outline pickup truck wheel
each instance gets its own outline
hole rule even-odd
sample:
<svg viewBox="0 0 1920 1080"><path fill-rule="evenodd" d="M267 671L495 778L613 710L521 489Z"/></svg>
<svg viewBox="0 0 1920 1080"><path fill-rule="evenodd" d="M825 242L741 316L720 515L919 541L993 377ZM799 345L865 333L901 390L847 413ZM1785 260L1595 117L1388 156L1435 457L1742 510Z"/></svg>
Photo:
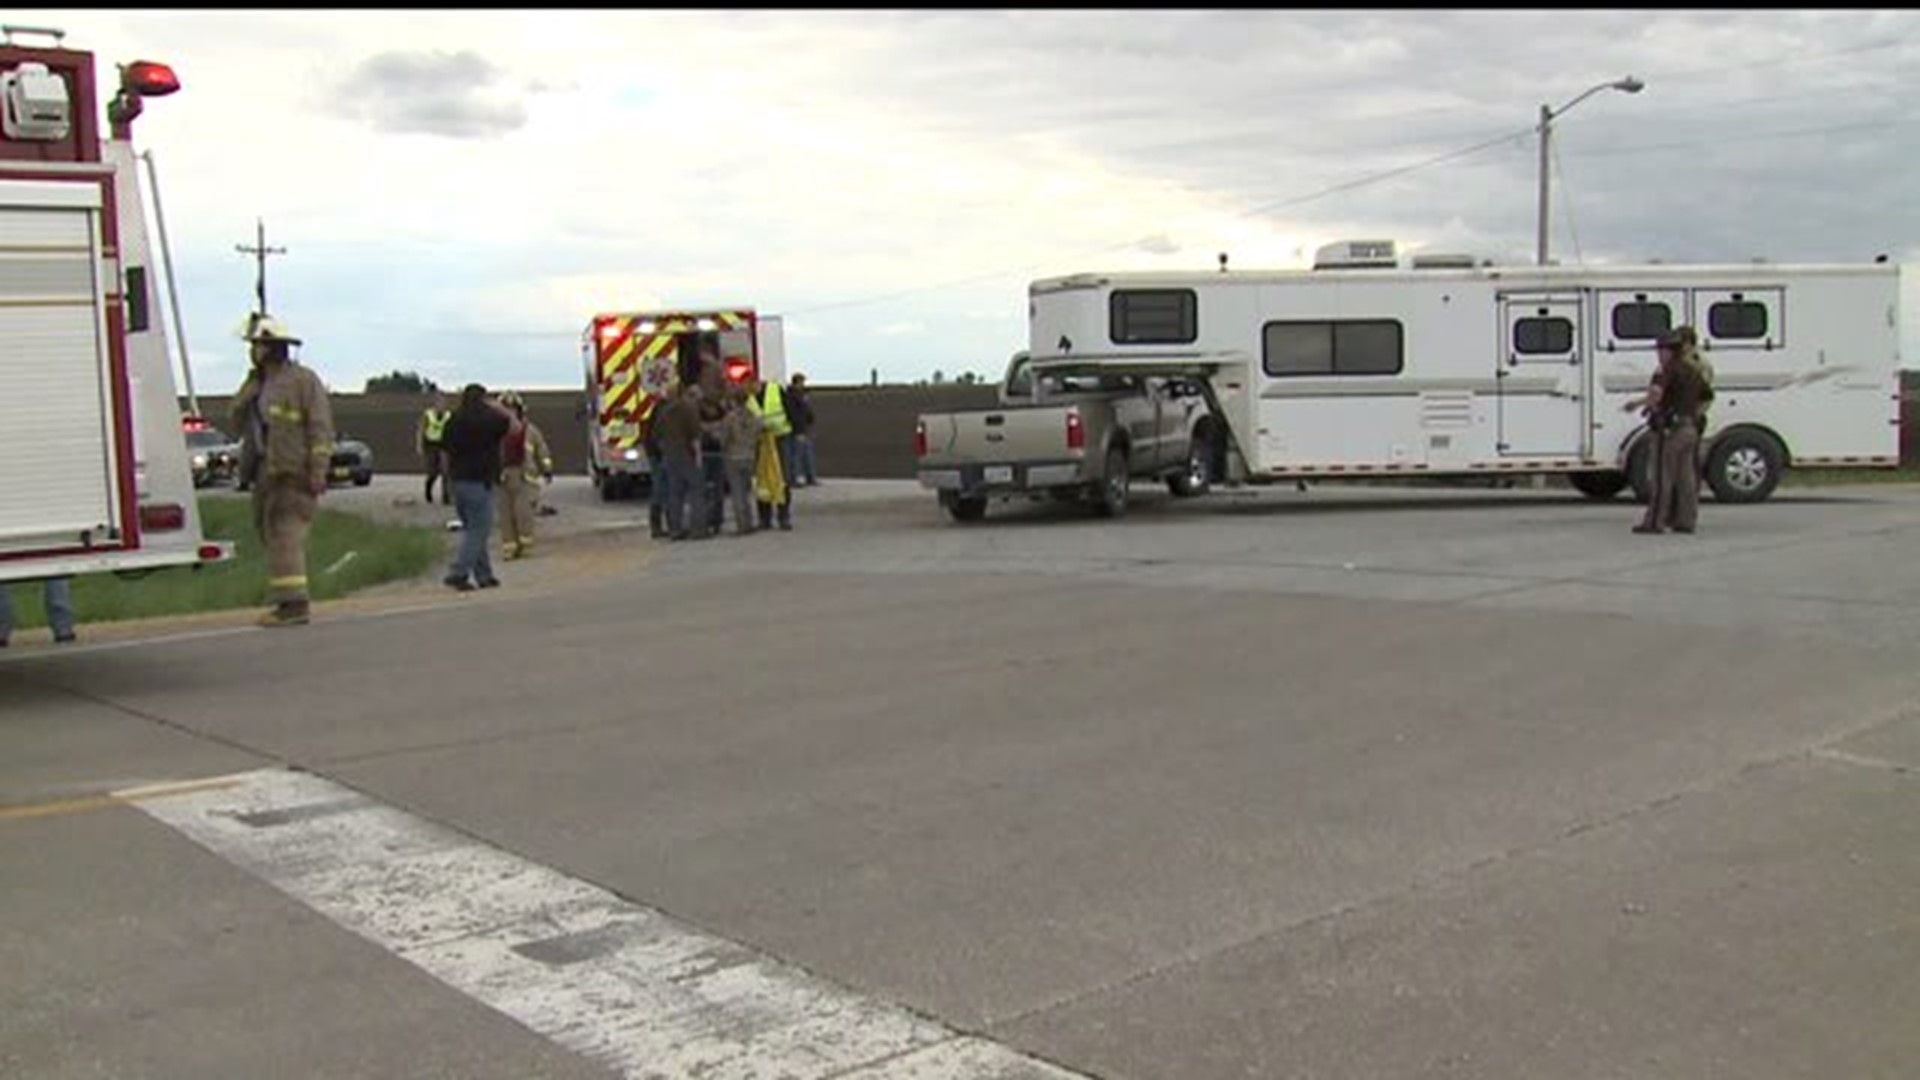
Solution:
<svg viewBox="0 0 1920 1080"><path fill-rule="evenodd" d="M1184 467L1180 472L1168 479L1168 486L1172 494L1179 497L1197 497L1207 493L1211 485L1215 455L1212 445L1212 436L1209 430L1203 428L1195 432Z"/></svg>
<svg viewBox="0 0 1920 1080"><path fill-rule="evenodd" d="M977 522L985 518L987 511L987 500L983 497L957 497L945 501L945 508L954 521L964 523Z"/></svg>
<svg viewBox="0 0 1920 1080"><path fill-rule="evenodd" d="M1096 485L1093 501L1094 510L1097 516L1108 518L1116 518L1125 514L1129 500L1131 479L1126 452L1118 447L1112 447L1107 454L1102 479Z"/></svg>

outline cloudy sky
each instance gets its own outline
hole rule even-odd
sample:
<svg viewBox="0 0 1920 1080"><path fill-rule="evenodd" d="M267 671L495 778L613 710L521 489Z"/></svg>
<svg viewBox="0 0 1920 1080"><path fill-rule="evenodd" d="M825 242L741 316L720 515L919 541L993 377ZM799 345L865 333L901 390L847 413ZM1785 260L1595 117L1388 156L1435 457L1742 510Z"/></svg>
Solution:
<svg viewBox="0 0 1920 1080"><path fill-rule="evenodd" d="M523 388L579 385L579 331L594 310L740 304L787 316L790 364L827 383L997 372L1025 338L1025 284L1034 277L1092 269L1211 268L1224 250L1236 268L1304 266L1321 242L1391 236L1413 250L1464 251L1523 264L1534 256L1537 109L1631 72L1647 82L1642 94L1599 93L1556 125L1555 255L1569 262L1919 260L1920 13L1908 11L949 11L903 12L10 12L8 23L57 26L102 62L161 59L179 70L183 92L151 104L136 137L157 158L196 375L204 391L225 390L242 374L234 330L251 301L252 262L235 251L264 216L270 242L290 249L269 264L270 301L307 338L307 359L341 391L393 367ZM1908 326L1920 313L1910 281Z"/></svg>

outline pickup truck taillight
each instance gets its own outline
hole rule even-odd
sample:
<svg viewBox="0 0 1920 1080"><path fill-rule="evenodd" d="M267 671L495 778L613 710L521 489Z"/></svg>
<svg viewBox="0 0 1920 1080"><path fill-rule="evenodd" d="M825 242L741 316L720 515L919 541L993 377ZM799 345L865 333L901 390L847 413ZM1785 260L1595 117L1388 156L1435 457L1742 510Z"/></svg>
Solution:
<svg viewBox="0 0 1920 1080"><path fill-rule="evenodd" d="M928 439L925 422L921 420L916 422L914 443L915 457L925 457L928 452Z"/></svg>
<svg viewBox="0 0 1920 1080"><path fill-rule="evenodd" d="M1070 409L1066 417L1066 441L1068 449L1076 450L1085 449L1086 437L1084 423L1077 409Z"/></svg>

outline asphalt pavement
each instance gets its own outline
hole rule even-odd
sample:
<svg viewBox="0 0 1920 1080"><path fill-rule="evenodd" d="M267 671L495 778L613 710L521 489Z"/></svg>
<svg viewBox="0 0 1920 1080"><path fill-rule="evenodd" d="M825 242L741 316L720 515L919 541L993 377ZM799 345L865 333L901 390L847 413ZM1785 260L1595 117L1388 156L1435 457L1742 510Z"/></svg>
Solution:
<svg viewBox="0 0 1920 1080"><path fill-rule="evenodd" d="M322 609L311 628L259 632L232 620L120 630L59 651L21 635L0 666L0 1076L1084 1076L1189 1080L1235 1077L1906 1077L1920 1053L1920 801L1915 649L1920 643L1919 489L1790 490L1760 507L1705 506L1698 536L1632 536L1633 507L1554 492L1264 488L1185 502L1146 492L1125 520L1098 522L1074 505L1000 506L980 525L953 525L910 483L834 482L798 493L795 531L672 545L644 538L645 503L599 505L582 482L560 487L541 556L502 566L503 589L462 597L422 582ZM665 964L661 944L583 946L576 933L444 961L449 944L550 918L550 896L590 893L611 927L663 921L703 967ZM494 915L450 917L480 865L525 882ZM431 524L442 510L408 503L415 480L329 496ZM290 768L330 795L242 805ZM858 1043L889 1024L902 1035L891 1051ZM316 885L360 865L357 893Z"/></svg>

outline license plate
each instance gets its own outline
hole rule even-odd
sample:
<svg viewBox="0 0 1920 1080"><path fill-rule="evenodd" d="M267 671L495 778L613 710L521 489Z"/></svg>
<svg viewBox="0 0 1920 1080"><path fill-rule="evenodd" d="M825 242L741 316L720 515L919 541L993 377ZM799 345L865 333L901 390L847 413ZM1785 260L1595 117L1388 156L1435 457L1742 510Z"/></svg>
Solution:
<svg viewBox="0 0 1920 1080"><path fill-rule="evenodd" d="M1002 483L1009 483L1013 481L1014 471L1011 466L991 466L984 469L983 478L984 482L989 484Z"/></svg>
<svg viewBox="0 0 1920 1080"><path fill-rule="evenodd" d="M336 478L347 478L351 472L350 468L344 467L337 467L332 470L332 475Z"/></svg>

